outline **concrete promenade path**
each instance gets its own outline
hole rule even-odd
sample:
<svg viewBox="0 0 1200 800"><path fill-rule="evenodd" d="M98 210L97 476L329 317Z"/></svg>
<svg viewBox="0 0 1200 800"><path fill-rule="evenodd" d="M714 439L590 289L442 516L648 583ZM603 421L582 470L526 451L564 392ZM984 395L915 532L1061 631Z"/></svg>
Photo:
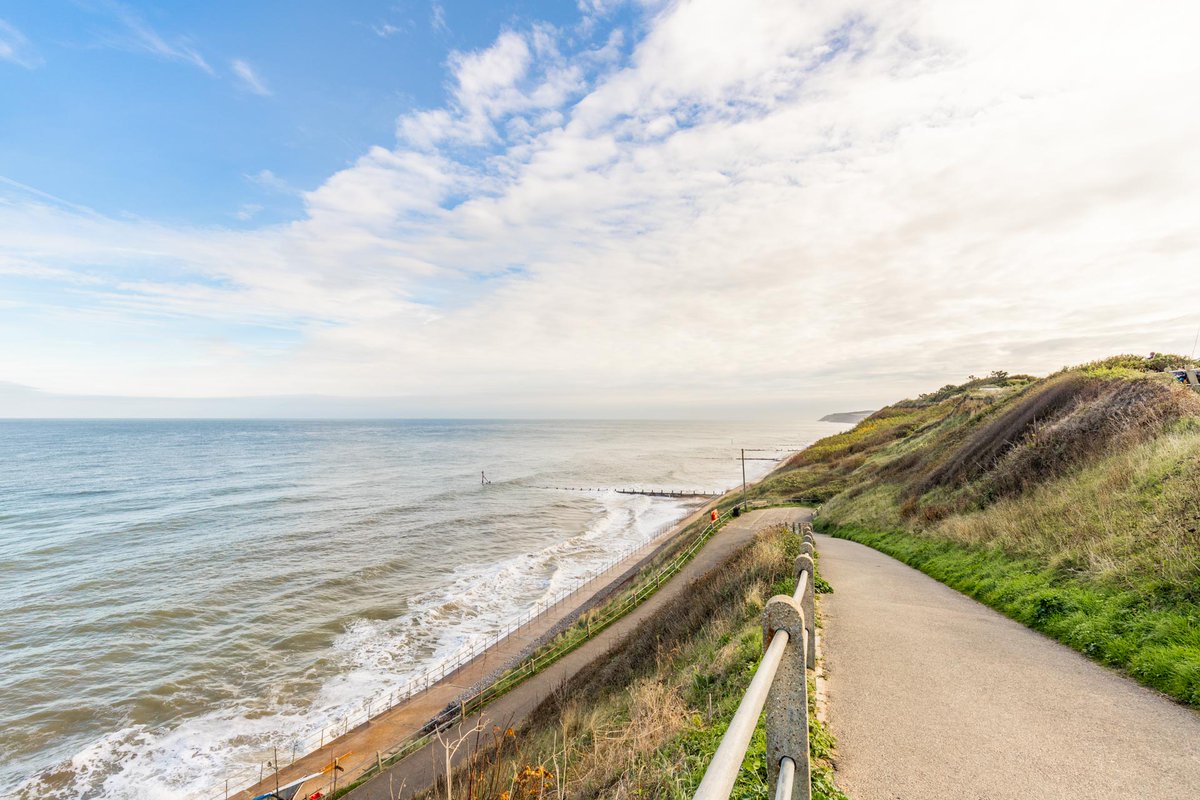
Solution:
<svg viewBox="0 0 1200 800"><path fill-rule="evenodd" d="M837 740L836 782L854 800L1132 800L1182 800L1200 797L1200 714L1101 666L879 552L851 541L818 536L819 570L835 591L821 597L822 637L829 725Z"/></svg>
<svg viewBox="0 0 1200 800"><path fill-rule="evenodd" d="M503 728L515 726L568 680L625 638L647 618L676 597L688 591L693 583L724 564L739 550L751 542L757 532L767 527L810 519L811 511L800 508L778 508L750 512L730 522L708 542L679 573L637 608L595 637L486 707L481 714L473 716L444 735L446 741L455 742L476 726L490 731L493 725ZM436 742L391 767L348 795L354 800L404 800L427 788L445 772L445 747ZM469 748L463 746L457 753L456 764Z"/></svg>

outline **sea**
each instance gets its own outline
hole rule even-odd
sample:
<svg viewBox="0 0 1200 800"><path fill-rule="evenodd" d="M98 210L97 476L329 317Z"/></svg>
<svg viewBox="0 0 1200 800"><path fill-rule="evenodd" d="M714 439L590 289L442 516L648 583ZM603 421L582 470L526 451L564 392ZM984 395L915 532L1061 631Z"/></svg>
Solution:
<svg viewBox="0 0 1200 800"><path fill-rule="evenodd" d="M746 477L753 481L777 465L773 460L848 426L815 422L579 421L12 421L0 421L0 792L21 800L185 800L220 797L227 775L260 764L266 747L306 738L471 644L485 641L540 603L598 573L614 555L645 542L704 501L621 494L616 488L724 491L742 483L741 448L747 448Z"/></svg>

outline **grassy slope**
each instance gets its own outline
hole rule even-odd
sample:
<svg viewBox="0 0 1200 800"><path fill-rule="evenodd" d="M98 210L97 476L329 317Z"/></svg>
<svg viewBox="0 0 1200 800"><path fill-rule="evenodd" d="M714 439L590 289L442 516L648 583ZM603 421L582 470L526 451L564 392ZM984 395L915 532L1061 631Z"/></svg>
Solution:
<svg viewBox="0 0 1200 800"><path fill-rule="evenodd" d="M881 410L850 431L823 439L757 490L764 499L823 502L818 524L831 532L870 544L1025 623L1184 702L1200 706L1200 420L1200 395L1155 373L1185 359L1167 356L1151 361L1125 355L1040 379L999 374L943 389Z"/></svg>
<svg viewBox="0 0 1200 800"><path fill-rule="evenodd" d="M690 798L756 668L762 653L761 610L768 597L795 590L790 568L801 544L796 536L781 529L762 536L690 595L676 600L640 627L637 633L564 687L557 697L544 704L520 730L481 732L480 751L491 751L499 743L501 756L482 755L474 768L457 776L453 797L502 798ZM749 751L734 799L767 798L762 728ZM816 800L845 800L832 784L827 763L833 740L814 722L812 740L817 762L814 786Z"/></svg>

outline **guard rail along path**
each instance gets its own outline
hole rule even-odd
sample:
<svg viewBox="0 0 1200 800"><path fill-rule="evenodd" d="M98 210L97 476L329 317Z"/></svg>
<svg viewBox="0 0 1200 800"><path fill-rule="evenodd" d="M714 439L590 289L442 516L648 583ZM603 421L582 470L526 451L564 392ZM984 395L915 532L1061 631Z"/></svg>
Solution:
<svg viewBox="0 0 1200 800"><path fill-rule="evenodd" d="M811 800L811 782L808 729L807 670L815 667L814 540L810 526L806 522L800 526L804 536L803 551L795 563L797 582L794 596L778 595L769 600L763 612L764 656L694 796L695 800L727 800L731 794L762 711L766 707L766 755L769 786L775 800Z"/></svg>

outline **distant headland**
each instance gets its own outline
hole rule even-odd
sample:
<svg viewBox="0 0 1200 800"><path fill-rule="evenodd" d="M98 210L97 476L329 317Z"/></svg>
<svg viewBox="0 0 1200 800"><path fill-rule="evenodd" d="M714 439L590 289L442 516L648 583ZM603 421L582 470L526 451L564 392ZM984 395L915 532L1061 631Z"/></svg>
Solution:
<svg viewBox="0 0 1200 800"><path fill-rule="evenodd" d="M819 421L835 423L857 423L863 420L872 414L875 410L873 410L831 413L821 417Z"/></svg>

